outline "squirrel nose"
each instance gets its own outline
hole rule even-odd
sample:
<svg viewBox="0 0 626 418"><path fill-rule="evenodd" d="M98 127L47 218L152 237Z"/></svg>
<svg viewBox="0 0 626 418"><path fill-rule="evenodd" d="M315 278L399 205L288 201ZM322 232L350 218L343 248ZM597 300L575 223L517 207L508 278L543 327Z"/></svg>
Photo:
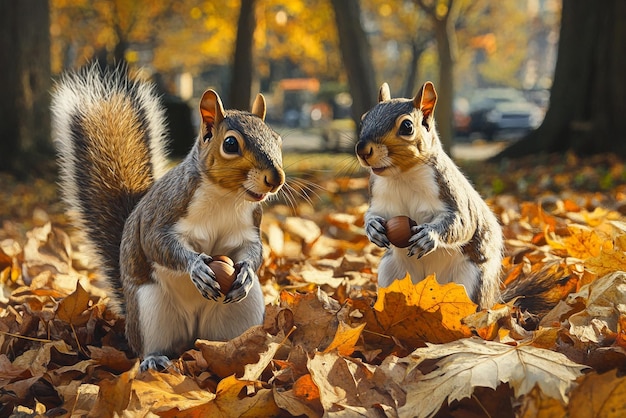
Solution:
<svg viewBox="0 0 626 418"><path fill-rule="evenodd" d="M273 170L265 174L264 179L264 184L269 188L271 192L275 192L281 187L284 182L285 176L282 170Z"/></svg>
<svg viewBox="0 0 626 418"><path fill-rule="evenodd" d="M372 156L373 152L373 149L372 145L365 141L359 141L356 146L356 152L359 157L365 161Z"/></svg>

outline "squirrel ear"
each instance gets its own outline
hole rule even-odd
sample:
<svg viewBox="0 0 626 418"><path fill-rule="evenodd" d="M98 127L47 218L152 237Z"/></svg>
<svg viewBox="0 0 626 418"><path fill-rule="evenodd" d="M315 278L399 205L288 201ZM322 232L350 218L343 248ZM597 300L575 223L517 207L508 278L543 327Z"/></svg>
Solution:
<svg viewBox="0 0 626 418"><path fill-rule="evenodd" d="M419 91L413 99L414 107L422 111L425 119L429 117L433 114L437 99L437 95L433 83L428 80L420 89Z"/></svg>
<svg viewBox="0 0 626 418"><path fill-rule="evenodd" d="M203 123L203 137L209 140L212 136L212 129L224 120L224 110L222 102L218 94L213 90L207 90L203 95L200 104L200 112Z"/></svg>
<svg viewBox="0 0 626 418"><path fill-rule="evenodd" d="M389 86L386 82L384 82L379 89L378 100L380 102L386 101L391 99L391 96Z"/></svg>
<svg viewBox="0 0 626 418"><path fill-rule="evenodd" d="M266 112L266 102L264 97L260 92L255 99L253 103L251 113L257 116L263 121L265 120Z"/></svg>

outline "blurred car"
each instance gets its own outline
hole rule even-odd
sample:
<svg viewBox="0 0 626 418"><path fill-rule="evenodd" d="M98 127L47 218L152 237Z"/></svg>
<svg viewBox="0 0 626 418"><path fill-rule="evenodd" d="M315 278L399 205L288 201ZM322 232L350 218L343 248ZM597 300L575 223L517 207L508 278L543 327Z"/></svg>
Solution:
<svg viewBox="0 0 626 418"><path fill-rule="evenodd" d="M493 140L497 138L513 138L520 137L539 126L544 116L543 110L535 104L527 100L521 91L510 88L487 88L476 91L469 103L469 134L482 133L487 140Z"/></svg>
<svg viewBox="0 0 626 418"><path fill-rule="evenodd" d="M469 101L463 97L456 97L453 102L453 119L454 125L455 135L464 137L470 135L471 123Z"/></svg>

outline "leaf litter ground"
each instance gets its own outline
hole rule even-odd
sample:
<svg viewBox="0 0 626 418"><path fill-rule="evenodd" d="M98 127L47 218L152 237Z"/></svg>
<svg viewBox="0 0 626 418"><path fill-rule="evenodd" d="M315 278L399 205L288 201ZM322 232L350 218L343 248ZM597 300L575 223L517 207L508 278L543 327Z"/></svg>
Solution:
<svg viewBox="0 0 626 418"><path fill-rule="evenodd" d="M431 277L414 286L407 277L386 289L376 289L376 267L383 252L368 242L363 233L363 216L367 207L367 181L350 156L299 156L286 156L292 191L266 208L263 229L265 263L259 272L268 304L265 323L228 342L199 341L174 362L178 370L138 373L138 363L125 342L123 321L110 312L87 257L66 218L53 182L17 183L8 177L0 177L5 205L0 210L0 279L2 286L0 325L0 415L110 416L126 414L189 417L214 416L475 416L572 417L623 416L626 377L626 246L626 171L623 161L608 155L582 160L571 155L542 157L492 165L469 163L461 165L502 221L507 247L503 268L504 294L524 294L529 311L518 308L512 301L478 312L460 285L440 285ZM297 194L308 189L309 202ZM530 287L529 277L540 278Z"/></svg>

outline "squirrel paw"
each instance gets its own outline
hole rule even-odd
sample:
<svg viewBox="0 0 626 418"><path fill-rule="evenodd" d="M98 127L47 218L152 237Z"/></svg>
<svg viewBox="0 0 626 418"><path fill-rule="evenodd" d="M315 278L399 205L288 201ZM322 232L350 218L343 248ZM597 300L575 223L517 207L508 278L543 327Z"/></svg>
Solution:
<svg viewBox="0 0 626 418"><path fill-rule="evenodd" d="M234 266L238 272L236 279L234 280L230 290L225 297L223 302L226 303L238 302L245 298L252 287L256 278L256 273L248 261L241 261Z"/></svg>
<svg viewBox="0 0 626 418"><path fill-rule="evenodd" d="M369 218L365 226L365 231L368 238L371 242L378 246L382 248L389 248L391 244L389 240L386 235L385 220L384 218L377 216L373 216L375 217Z"/></svg>
<svg viewBox="0 0 626 418"><path fill-rule="evenodd" d="M409 246L408 256L411 257L415 254L418 259L430 253L436 249L438 245L438 235L429 225L418 225L411 228L413 234L409 240L410 245Z"/></svg>
<svg viewBox="0 0 626 418"><path fill-rule="evenodd" d="M189 272L192 281L198 290L204 298L216 301L221 296L219 283L215 279L215 274L208 264L214 259L206 254L199 254L192 264Z"/></svg>
<svg viewBox="0 0 626 418"><path fill-rule="evenodd" d="M167 356L158 354L159 353L148 354L141 362L140 365L140 372L147 371L145 370L152 369L158 371L163 371L168 369L174 365Z"/></svg>

